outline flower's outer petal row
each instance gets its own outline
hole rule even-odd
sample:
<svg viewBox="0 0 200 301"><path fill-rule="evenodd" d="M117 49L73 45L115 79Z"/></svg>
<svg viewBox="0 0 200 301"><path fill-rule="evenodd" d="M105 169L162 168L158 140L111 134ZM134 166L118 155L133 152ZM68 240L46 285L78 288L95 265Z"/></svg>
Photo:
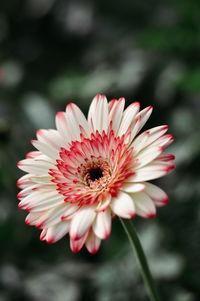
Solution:
<svg viewBox="0 0 200 301"><path fill-rule="evenodd" d="M98 130L100 134L104 131L107 132L108 127L109 123L108 106L107 100L105 96L106 95L97 95L93 100L90 106L88 116L88 121L90 128L90 130L94 132L97 130Z"/></svg>
<svg viewBox="0 0 200 301"><path fill-rule="evenodd" d="M123 115L119 129L117 135L121 136L126 133L129 128L133 122L136 118L137 113L139 112L140 104L137 102L135 102L133 103L127 107L123 114Z"/></svg>
<svg viewBox="0 0 200 301"><path fill-rule="evenodd" d="M93 231L91 230L93 229L91 229L89 234L85 243L85 245L87 249L91 254L95 254L99 249L101 243L101 239L95 235Z"/></svg>
<svg viewBox="0 0 200 301"><path fill-rule="evenodd" d="M156 214L156 208L154 203L150 197L144 192L140 192L132 195L135 204L136 210L136 214L142 217L147 218L151 218L155 216Z"/></svg>
<svg viewBox="0 0 200 301"><path fill-rule="evenodd" d="M112 128L116 134L117 134L121 121L123 114L124 107L125 103L125 99L123 98L121 98L118 100L115 99L110 102L109 103L110 107L109 114L109 122L112 122Z"/></svg>
<svg viewBox="0 0 200 301"><path fill-rule="evenodd" d="M84 206L86 207L81 207L72 218L70 225L69 234L71 239L74 240L78 240L82 238L88 231L91 226L96 215L95 210L95 206Z"/></svg>
<svg viewBox="0 0 200 301"><path fill-rule="evenodd" d="M104 211L102 211L97 214L92 226L93 226L93 230L96 236L100 238L101 239L105 239L110 235L111 229L111 213L110 208L108 208Z"/></svg>
<svg viewBox="0 0 200 301"><path fill-rule="evenodd" d="M111 205L110 205L113 212L115 214L120 217L130 219L134 217L135 215L135 206L133 201L130 195L124 192L120 191L117 197L112 199Z"/></svg>
<svg viewBox="0 0 200 301"><path fill-rule="evenodd" d="M153 184L146 182L141 183L144 184L146 188L145 191L145 192L154 202L156 206L163 206L168 203L168 201L169 199L167 194L159 187Z"/></svg>

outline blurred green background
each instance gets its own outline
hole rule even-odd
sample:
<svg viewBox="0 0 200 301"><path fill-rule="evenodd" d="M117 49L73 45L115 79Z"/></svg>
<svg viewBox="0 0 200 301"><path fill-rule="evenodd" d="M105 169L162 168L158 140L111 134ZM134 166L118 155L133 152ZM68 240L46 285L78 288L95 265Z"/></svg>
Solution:
<svg viewBox="0 0 200 301"><path fill-rule="evenodd" d="M138 267L126 237L117 218L113 222L113 227L111 237L103 242L97 255L91 255L84 249L76 255L70 251L68 236L52 246L39 241L39 230L24 223L26 213L18 209L16 179L23 175L16 167L16 162L25 157L26 152L34 150L29 141L35 138L35 131L39 128L55 128L54 117L57 111L64 110L67 103L73 101L86 113L92 98L98 93L105 93L109 99L125 96L128 104L135 100L140 101L142 109L148 105L153 105L154 111L145 129L162 124L169 124L169 132L175 136L175 141L168 151L176 155L176 170L170 175L160 180L154 181L167 191L170 197L170 203L165 207L159 209L156 217L152 220L146 220L136 217L134 223L141 239L163 301L195 301L200 299L200 188L198 175L200 163L200 3L196 0L175 0L171 1L153 0L144 1L126 0L93 1L55 0L0 0L0 189L1 193L0 210L0 301L86 301L138 301L148 300Z"/></svg>

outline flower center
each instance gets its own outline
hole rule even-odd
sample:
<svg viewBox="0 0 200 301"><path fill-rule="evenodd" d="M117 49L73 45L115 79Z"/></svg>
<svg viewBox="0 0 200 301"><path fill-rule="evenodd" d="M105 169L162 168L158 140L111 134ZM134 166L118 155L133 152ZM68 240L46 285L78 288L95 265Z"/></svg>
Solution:
<svg viewBox="0 0 200 301"><path fill-rule="evenodd" d="M88 175L88 179L90 179L92 181L99 180L102 176L103 178L103 173L100 167L95 167L97 168L93 168L89 171Z"/></svg>
<svg viewBox="0 0 200 301"><path fill-rule="evenodd" d="M114 131L110 130L107 134L103 131L101 135L98 131L91 134L90 138L85 137L82 135L80 141L72 141L69 149L61 148L59 154L60 158L56 160L57 164L55 169L50 169L49 174L53 177L52 182L56 183L58 192L64 196L64 201L68 203L75 203L79 206L92 204L102 202L107 196L109 193L112 197L116 197L126 179L133 175L133 153L132 148L127 149L128 141L128 137L124 135L116 137Z"/></svg>

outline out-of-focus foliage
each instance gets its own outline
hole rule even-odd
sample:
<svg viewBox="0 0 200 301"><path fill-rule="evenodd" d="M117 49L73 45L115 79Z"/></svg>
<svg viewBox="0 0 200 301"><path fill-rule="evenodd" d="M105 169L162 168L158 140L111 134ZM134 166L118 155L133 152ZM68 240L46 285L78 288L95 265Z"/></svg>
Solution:
<svg viewBox="0 0 200 301"><path fill-rule="evenodd" d="M25 213L17 209L17 195L16 179L23 174L16 169L16 162L24 157L26 153L32 149L29 140L35 137L35 130L39 128L53 128L55 111L64 110L67 103L73 101L86 113L92 97L99 93L105 93L109 99L124 96L127 100L127 105L134 100L141 101L141 106L154 105L154 111L147 127L151 127L161 124L169 124L170 132L177 138L168 151L176 155L176 169L173 174L157 182L168 192L171 201L166 207L158 209L158 215L151 221L135 218L134 222L145 249L153 273L163 300L169 301L193 301L200 300L200 201L199 169L200 157L200 21L200 2L195 0L185 0L163 1L156 0L140 1L127 0L123 1L25 0L0 0L0 189L1 193L0 210L0 301L7 301L52 301L56 300L83 301L98 301L147 300L145 290L138 267L129 245L118 221L114 219L111 237L104 242L98 254L91 256L84 249L78 254L70 253L68 237L52 246L39 241L39 230L24 225Z"/></svg>

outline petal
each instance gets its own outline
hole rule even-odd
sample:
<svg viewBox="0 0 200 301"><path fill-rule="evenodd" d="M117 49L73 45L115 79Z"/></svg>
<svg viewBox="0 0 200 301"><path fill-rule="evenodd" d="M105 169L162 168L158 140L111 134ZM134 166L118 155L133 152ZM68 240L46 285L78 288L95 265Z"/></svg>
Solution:
<svg viewBox="0 0 200 301"><path fill-rule="evenodd" d="M50 158L55 159L59 158L58 157L58 152L55 148L51 147L45 143L37 140L31 140L32 145L36 148L41 152Z"/></svg>
<svg viewBox="0 0 200 301"><path fill-rule="evenodd" d="M34 191L34 190L37 186L38 185L34 183L34 185L30 185L22 190L17 194L17 198L20 200L21 200L25 197L27 196Z"/></svg>
<svg viewBox="0 0 200 301"><path fill-rule="evenodd" d="M86 234L78 240L72 240L72 238L70 238L70 247L72 251L72 252L76 252L80 251L84 244L87 238L89 232L90 231L86 232Z"/></svg>
<svg viewBox="0 0 200 301"><path fill-rule="evenodd" d="M61 239L62 238L68 233L69 229L69 221L63 221L59 223L49 228L48 228L45 239L49 243L54 243Z"/></svg>
<svg viewBox="0 0 200 301"><path fill-rule="evenodd" d="M136 169L140 168L148 164L156 158L162 153L163 149L163 148L159 146L154 146L156 147L152 147L146 148L140 152L139 153L136 157L137 162L135 166L135 170Z"/></svg>
<svg viewBox="0 0 200 301"><path fill-rule="evenodd" d="M85 243L85 245L87 249L91 254L95 254L99 249L101 243L101 239L96 236L92 230L91 230L89 234Z"/></svg>
<svg viewBox="0 0 200 301"><path fill-rule="evenodd" d="M70 204L69 202L69 206L66 206L66 209L63 214L61 218L63 221L66 220L67 220L72 217L72 215L80 208L75 204ZM68 205L67 202L66 204Z"/></svg>
<svg viewBox="0 0 200 301"><path fill-rule="evenodd" d="M93 223L93 230L96 236L97 236L101 239L105 239L110 235L111 229L111 213L110 208L108 208L104 211L100 212L96 215L95 221Z"/></svg>
<svg viewBox="0 0 200 301"><path fill-rule="evenodd" d="M49 229L43 229L40 236L40 240L43 241L46 239L47 230Z"/></svg>
<svg viewBox="0 0 200 301"><path fill-rule="evenodd" d="M30 185L34 184L34 182L32 180L32 175L28 174L27 174L23 176L17 181L17 186L22 189L24 189ZM18 163L19 165L20 160Z"/></svg>
<svg viewBox="0 0 200 301"><path fill-rule="evenodd" d="M94 206L86 206L80 208L73 217L70 224L70 228L69 233L72 240L78 240L84 236L89 229L96 215L95 210L96 207Z"/></svg>
<svg viewBox="0 0 200 301"><path fill-rule="evenodd" d="M36 224L36 227L41 228L48 228L60 222L61 222L61 218L63 213L66 209L67 205L66 203L58 205L56 207L52 209L47 211L46 213L42 215L40 219L39 218ZM34 212L33 210L32 212Z"/></svg>
<svg viewBox="0 0 200 301"><path fill-rule="evenodd" d="M120 191L117 197L112 199L111 206L112 211L117 215L120 217L129 219L134 217L135 213L135 206L132 197L128 194L124 192Z"/></svg>
<svg viewBox="0 0 200 301"><path fill-rule="evenodd" d="M50 130L47 130L41 129L37 131L36 134L38 141L40 141L48 145L48 147L54 148L56 152L57 151L58 152L60 148L65 146L67 145L63 138L61 137L60 133L56 130L48 129Z"/></svg>
<svg viewBox="0 0 200 301"><path fill-rule="evenodd" d="M72 137L73 128L70 128L69 123L67 119L67 113L63 112L58 112L56 116L56 126L61 136L66 142L67 143L71 142L73 140Z"/></svg>
<svg viewBox="0 0 200 301"><path fill-rule="evenodd" d="M139 131L138 129L138 133L145 124L149 118L152 112L153 108L154 107L150 106L148 107L147 107L141 111L136 115L136 118L141 117Z"/></svg>
<svg viewBox="0 0 200 301"><path fill-rule="evenodd" d="M168 130L168 126L166 125L161 125L163 126L159 126L149 129L147 132L149 133L148 138L146 142L144 147L148 146L158 139L159 138L164 135L167 130Z"/></svg>
<svg viewBox="0 0 200 301"><path fill-rule="evenodd" d="M26 159L18 162L17 166L22 170L29 173L41 175L39 174L48 174L49 169L54 167L54 165L52 163L45 161L30 159Z"/></svg>
<svg viewBox="0 0 200 301"><path fill-rule="evenodd" d="M167 195L162 189L157 186L147 182L143 182L143 183L146 187L145 192L154 202L156 205L157 206L162 206L166 204L167 204L169 199Z"/></svg>
<svg viewBox="0 0 200 301"><path fill-rule="evenodd" d="M143 191L145 189L145 185L141 183L134 184L132 183L125 183L121 189L121 190L126 192L129 193L133 193Z"/></svg>
<svg viewBox="0 0 200 301"><path fill-rule="evenodd" d="M112 200L110 193L106 198L106 199L101 202L100 202L95 211L98 212L104 211L109 205L111 201L111 198Z"/></svg>
<svg viewBox="0 0 200 301"><path fill-rule="evenodd" d="M109 122L108 109L108 105L106 97L103 95L97 95L93 100L90 106L89 112L88 115L88 122L92 131L94 131L98 130L101 135L103 129L106 133L108 128Z"/></svg>
<svg viewBox="0 0 200 301"><path fill-rule="evenodd" d="M139 135L139 136L135 138L130 146L130 147L134 147L133 148L134 155L135 155L141 150L145 147L145 144L148 139L149 133L147 132L143 132L143 133Z"/></svg>
<svg viewBox="0 0 200 301"><path fill-rule="evenodd" d="M171 144L174 140L174 137L172 135L168 134L166 135L161 136L159 139L158 139L154 141L151 145L152 146L160 146L164 148L165 148Z"/></svg>
<svg viewBox="0 0 200 301"><path fill-rule="evenodd" d="M125 103L125 99L123 98L118 99L120 100L113 100L113 104L111 109L109 113L109 121L112 121L112 129L117 133L119 126L121 122L123 112Z"/></svg>
<svg viewBox="0 0 200 301"><path fill-rule="evenodd" d="M72 130L72 139L75 140L79 140L80 136L80 126L84 129L87 134L89 133L89 128L88 123L84 115L80 109L79 108L79 107L72 103L71 103L67 105L66 110L66 116L69 128Z"/></svg>
<svg viewBox="0 0 200 301"><path fill-rule="evenodd" d="M174 164L162 165L157 165L153 163L150 163L150 164L140 169L136 170L136 173L132 176L127 179L127 181L132 182L136 182L147 181L162 177L166 175L174 169Z"/></svg>
<svg viewBox="0 0 200 301"><path fill-rule="evenodd" d="M28 225L35 225L41 216L45 214L46 212L47 211L43 211L41 212L30 212L27 216L25 220L25 223Z"/></svg>
<svg viewBox="0 0 200 301"><path fill-rule="evenodd" d="M32 210L36 212L37 211L41 211L49 209L55 206L64 202L63 196L61 195L55 190L56 191L50 191L44 192L38 191L34 191L23 199L19 204L18 207L21 209Z"/></svg>
<svg viewBox="0 0 200 301"><path fill-rule="evenodd" d="M129 127L136 118L136 116L139 110L140 106L141 105L137 102L135 102L133 103L127 107L123 114L123 115L120 126L118 132L118 136L120 136L126 133Z"/></svg>
<svg viewBox="0 0 200 301"><path fill-rule="evenodd" d="M26 159L33 159L42 155L42 153L38 151L33 151L26 154Z"/></svg>
<svg viewBox="0 0 200 301"><path fill-rule="evenodd" d="M139 192L139 193L132 194L136 209L136 214L143 217L147 218L151 218L155 216L156 214L156 209L155 205L151 199L147 194L143 192Z"/></svg>

